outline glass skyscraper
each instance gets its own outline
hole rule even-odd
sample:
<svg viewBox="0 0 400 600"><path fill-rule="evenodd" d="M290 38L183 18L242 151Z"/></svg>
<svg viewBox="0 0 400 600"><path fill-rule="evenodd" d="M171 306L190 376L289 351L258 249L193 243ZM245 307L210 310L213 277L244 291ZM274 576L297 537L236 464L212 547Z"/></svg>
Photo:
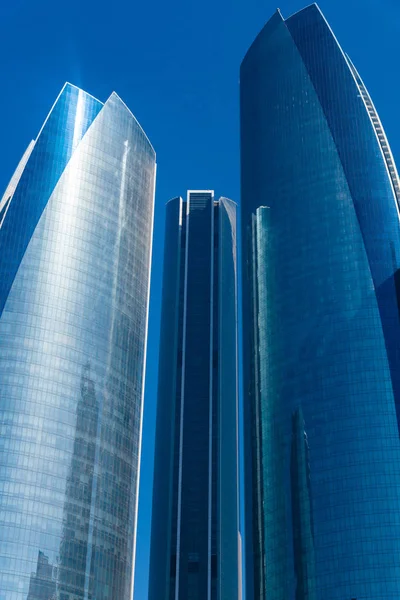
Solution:
<svg viewBox="0 0 400 600"><path fill-rule="evenodd" d="M155 178L155 152L135 118L114 92L104 105L80 89L66 83L36 139L29 146L0 203L0 600L131 600L132 594L146 338Z"/></svg>
<svg viewBox="0 0 400 600"><path fill-rule="evenodd" d="M285 20L279 11L267 23L250 48L241 65L241 117L244 381L247 600L398 600L400 596L400 454L399 431L400 409L400 269L399 181L393 157L380 120L364 84L349 58L343 51L315 3Z"/></svg>
<svg viewBox="0 0 400 600"><path fill-rule="evenodd" d="M149 592L149 600L232 600L238 598L238 564L239 542L238 512L237 337L236 204L225 198L215 201L213 191L189 191L186 203L179 197L167 203L159 374Z"/></svg>

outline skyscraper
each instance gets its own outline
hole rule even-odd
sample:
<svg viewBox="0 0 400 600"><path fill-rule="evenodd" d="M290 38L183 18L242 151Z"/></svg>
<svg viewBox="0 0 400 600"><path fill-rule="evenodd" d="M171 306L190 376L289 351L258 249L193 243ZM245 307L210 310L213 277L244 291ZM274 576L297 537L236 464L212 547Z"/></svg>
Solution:
<svg viewBox="0 0 400 600"><path fill-rule="evenodd" d="M236 204L225 198L215 201L213 191L188 191L187 202L177 197L167 204L159 375L149 593L149 600L230 600L238 598L238 548L237 376Z"/></svg>
<svg viewBox="0 0 400 600"><path fill-rule="evenodd" d="M394 600L400 597L400 455L399 432L400 407L399 300L400 263L399 180L389 144L367 89L349 58L344 53L315 3L285 20L279 11L267 23L250 48L241 66L241 115L244 383L245 432L247 597L256 600L351 600Z"/></svg>
<svg viewBox="0 0 400 600"><path fill-rule="evenodd" d="M155 177L155 152L135 118L114 92L104 104L76 87L66 83L35 141L30 144L0 203L0 600L131 600L132 595L143 394Z"/></svg>

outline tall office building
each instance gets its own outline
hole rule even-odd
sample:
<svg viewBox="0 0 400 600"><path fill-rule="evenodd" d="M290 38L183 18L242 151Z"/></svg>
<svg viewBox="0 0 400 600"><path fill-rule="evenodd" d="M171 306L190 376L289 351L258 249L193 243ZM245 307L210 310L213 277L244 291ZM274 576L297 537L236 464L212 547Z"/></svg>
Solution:
<svg viewBox="0 0 400 600"><path fill-rule="evenodd" d="M238 598L238 532L237 319L236 230L236 204L225 198L215 201L213 191L189 191L186 203L179 197L167 203L159 375L149 593L149 600L232 600Z"/></svg>
<svg viewBox="0 0 400 600"><path fill-rule="evenodd" d="M400 393L399 313L400 271L399 181L393 157L373 102L350 59L344 53L315 3L285 20L278 10L250 47L241 67L241 132L243 280L246 513L247 599L266 600L394 600L400 598L400 446L399 441Z"/></svg>
<svg viewBox="0 0 400 600"><path fill-rule="evenodd" d="M0 600L131 600L132 595L144 374L155 177L155 153L141 127L115 92L104 104L71 84L65 84L36 140L29 146L0 203Z"/></svg>

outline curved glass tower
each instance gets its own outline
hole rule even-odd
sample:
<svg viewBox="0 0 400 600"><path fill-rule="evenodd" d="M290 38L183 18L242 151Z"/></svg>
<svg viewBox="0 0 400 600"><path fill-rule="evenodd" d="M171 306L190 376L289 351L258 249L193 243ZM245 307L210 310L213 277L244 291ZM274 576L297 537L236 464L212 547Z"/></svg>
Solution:
<svg viewBox="0 0 400 600"><path fill-rule="evenodd" d="M241 66L242 230L243 256L244 380L247 517L246 540L247 598L269 600L394 600L400 598L400 380L399 325L400 270L399 181L393 158L380 121L367 90L351 62L344 53L315 3L285 21L278 10L254 41Z"/></svg>
<svg viewBox="0 0 400 600"><path fill-rule="evenodd" d="M187 203L178 197L167 203L157 419L149 590L149 600L237 600L239 576L238 564L239 546L238 524L237 327L236 222L236 204L225 198L215 201L213 191L188 191Z"/></svg>
<svg viewBox="0 0 400 600"><path fill-rule="evenodd" d="M69 83L64 86L36 140L30 144L0 203L0 600L131 600L132 595L143 392L155 175L155 153L141 127L115 92L104 104Z"/></svg>

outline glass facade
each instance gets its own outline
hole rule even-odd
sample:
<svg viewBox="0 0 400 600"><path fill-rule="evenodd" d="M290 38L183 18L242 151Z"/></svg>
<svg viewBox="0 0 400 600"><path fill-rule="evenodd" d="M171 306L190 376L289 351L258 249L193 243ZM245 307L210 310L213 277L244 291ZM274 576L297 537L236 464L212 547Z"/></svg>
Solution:
<svg viewBox="0 0 400 600"><path fill-rule="evenodd" d="M216 202L212 191L189 191L187 203L180 198L172 199L167 205L159 379L150 570L149 600L231 600L238 597L238 551L237 374L237 290L236 259L236 205L225 197Z"/></svg>
<svg viewBox="0 0 400 600"><path fill-rule="evenodd" d="M0 600L132 600L134 544L136 530L138 475L139 464L155 176L155 153L141 127L115 92L104 104L69 83L65 85L35 141L30 144L1 202L0 233Z"/></svg>
<svg viewBox="0 0 400 600"><path fill-rule="evenodd" d="M394 600L400 598L400 465L399 418L400 414L399 305L400 232L398 199L399 183L395 164L377 112L357 71L343 51L315 3L284 21L279 10L260 32L241 65L241 107L243 287L243 316L247 597L256 600L352 600Z"/></svg>

